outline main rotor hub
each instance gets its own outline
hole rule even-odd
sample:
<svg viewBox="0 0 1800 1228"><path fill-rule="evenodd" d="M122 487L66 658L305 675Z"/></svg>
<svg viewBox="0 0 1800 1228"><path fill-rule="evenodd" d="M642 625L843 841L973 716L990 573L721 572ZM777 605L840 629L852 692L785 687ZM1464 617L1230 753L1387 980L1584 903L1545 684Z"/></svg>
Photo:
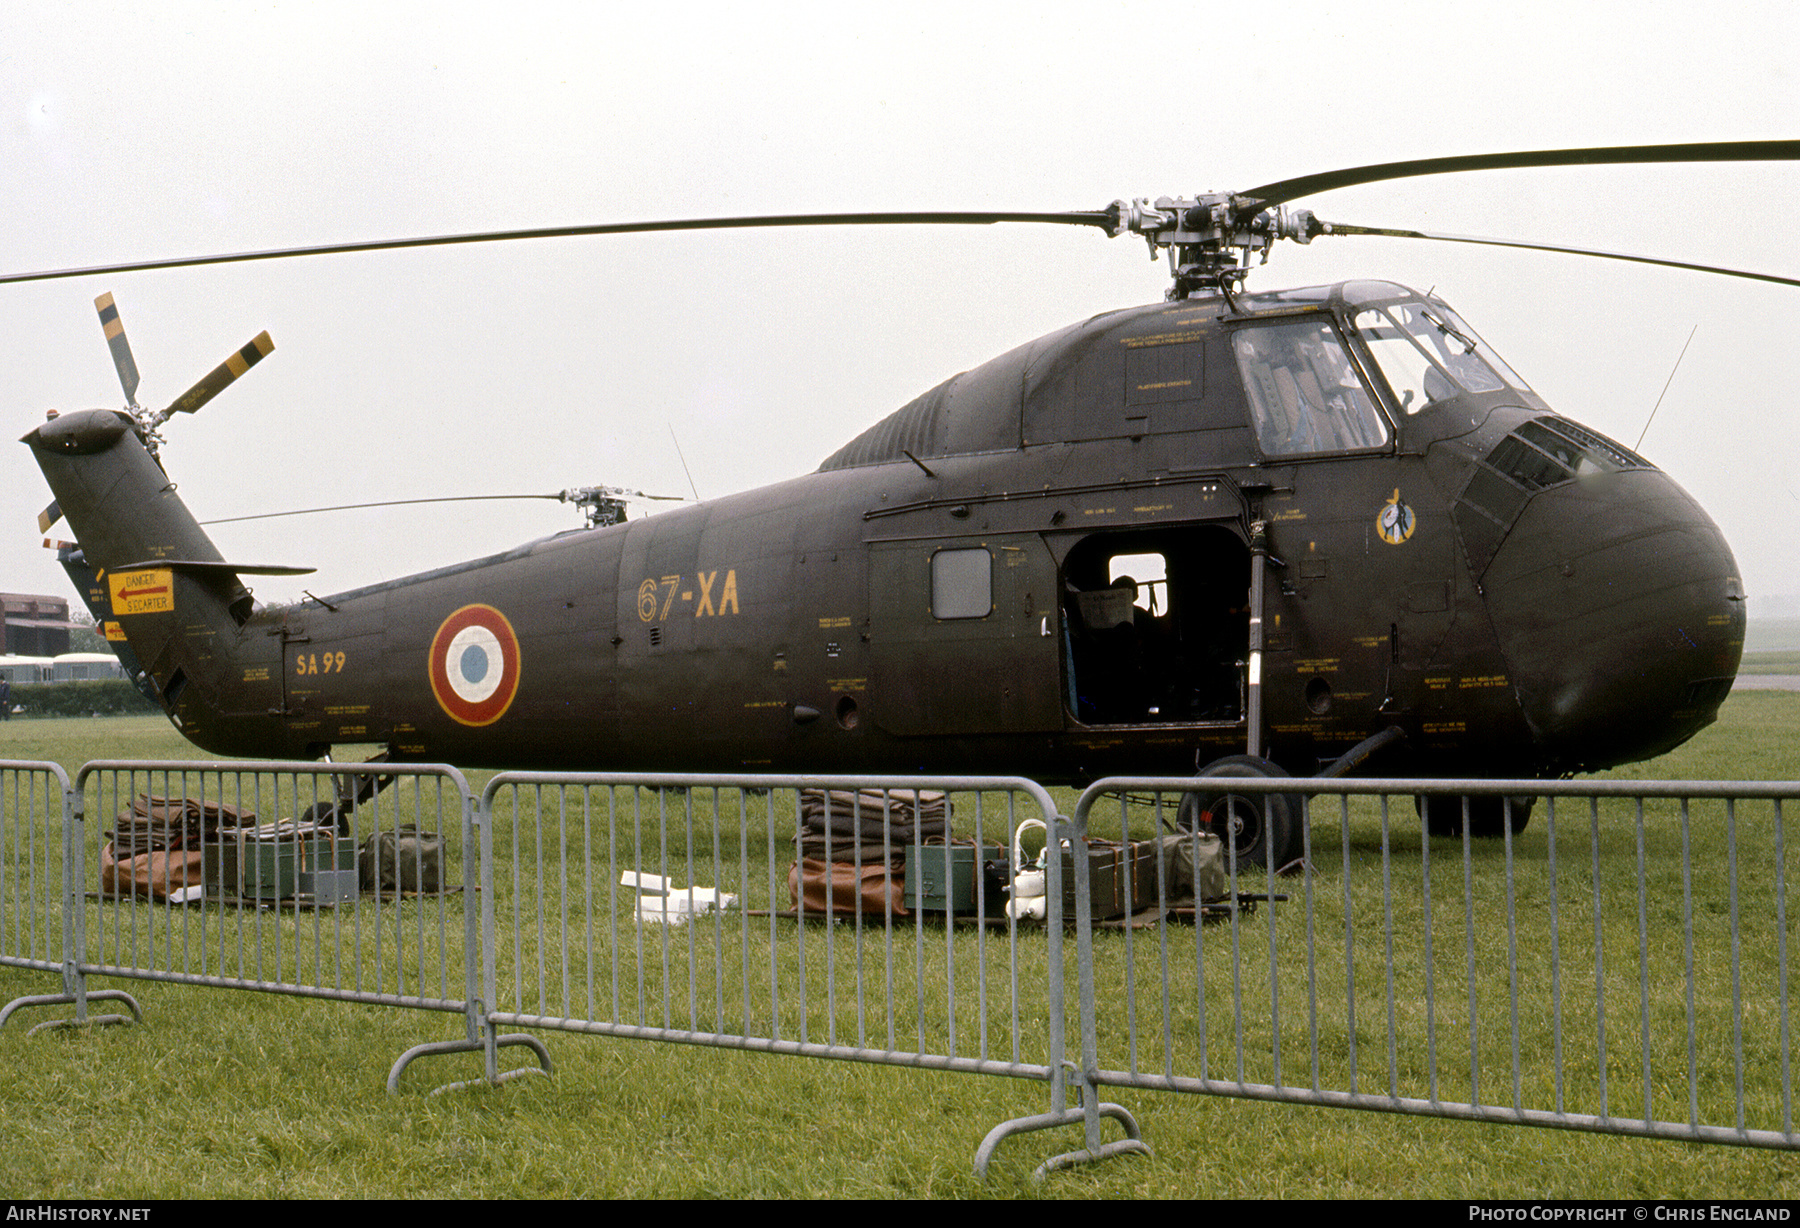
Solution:
<svg viewBox="0 0 1800 1228"><path fill-rule="evenodd" d="M1111 207L1110 233L1115 237L1128 231L1145 236L1153 259L1166 250L1173 282L1168 297L1182 300L1198 290L1221 290L1247 274L1253 253L1265 264L1274 240L1288 238L1304 244L1330 229L1309 210L1288 211L1284 205L1265 209L1257 199L1219 192L1188 198L1159 197L1155 200L1115 201Z"/></svg>
<svg viewBox="0 0 1800 1228"><path fill-rule="evenodd" d="M641 491L602 485L564 489L557 497L562 502L576 504L583 509L589 528L607 527L625 522L628 503L632 501L680 501L678 496L649 495Z"/></svg>

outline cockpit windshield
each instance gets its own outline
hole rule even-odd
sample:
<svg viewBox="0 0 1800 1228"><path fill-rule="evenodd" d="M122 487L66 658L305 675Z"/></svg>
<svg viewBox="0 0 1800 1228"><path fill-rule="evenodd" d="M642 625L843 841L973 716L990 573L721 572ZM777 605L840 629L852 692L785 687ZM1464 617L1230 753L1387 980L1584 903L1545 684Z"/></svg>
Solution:
<svg viewBox="0 0 1800 1228"><path fill-rule="evenodd" d="M1352 320L1406 414L1417 413L1440 401L1462 394L1496 392L1510 387L1529 393L1529 387L1448 308L1439 302L1389 301L1356 308Z"/></svg>

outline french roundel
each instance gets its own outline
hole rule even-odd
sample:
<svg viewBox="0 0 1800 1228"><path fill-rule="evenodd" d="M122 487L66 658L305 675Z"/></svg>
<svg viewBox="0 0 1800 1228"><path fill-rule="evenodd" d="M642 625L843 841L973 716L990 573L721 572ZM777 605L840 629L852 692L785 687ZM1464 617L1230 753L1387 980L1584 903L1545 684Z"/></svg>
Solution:
<svg viewBox="0 0 1800 1228"><path fill-rule="evenodd" d="M482 727L497 720L506 712L516 693L520 675L520 653L516 636L507 619L494 607L479 604L464 606L447 617L436 632L431 646L428 667L433 692L444 711L458 723Z"/></svg>

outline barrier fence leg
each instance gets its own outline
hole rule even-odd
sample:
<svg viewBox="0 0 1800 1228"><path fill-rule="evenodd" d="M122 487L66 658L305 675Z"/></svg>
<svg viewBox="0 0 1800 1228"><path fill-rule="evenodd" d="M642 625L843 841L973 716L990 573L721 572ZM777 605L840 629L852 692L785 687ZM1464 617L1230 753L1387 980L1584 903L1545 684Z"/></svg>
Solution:
<svg viewBox="0 0 1800 1228"><path fill-rule="evenodd" d="M1033 1172L1033 1179L1040 1181L1050 1172L1127 1154L1152 1155L1152 1149L1141 1139L1141 1130L1130 1111L1118 1104L1100 1101L1097 1089L1091 1080L1070 1068L1076 1075L1075 1090L1079 1105L1034 1116L1009 1120L993 1128L984 1139L976 1154L975 1169L978 1179L985 1179L988 1165L1001 1142L1015 1135L1081 1123L1084 1127L1084 1148L1049 1157ZM1109 1143L1101 1141L1101 1118L1111 1118L1119 1122L1126 1132L1127 1138Z"/></svg>
<svg viewBox="0 0 1800 1228"><path fill-rule="evenodd" d="M1050 1022L1051 1106L1049 1113L1002 1122L987 1133L976 1153L975 1174L984 1180L988 1165L1001 1142L1014 1135L1081 1123L1084 1127L1085 1148L1050 1157L1034 1171L1033 1178L1040 1181L1049 1172L1125 1154L1153 1154L1131 1113L1120 1105L1101 1102L1092 1072L1097 1069L1097 1015L1093 969L1090 867L1082 826L1057 816L1047 846L1054 851L1065 839L1073 851L1079 1006L1082 1035L1082 1062L1079 1067L1065 1059L1063 945L1063 892L1060 856L1046 856L1046 866L1048 983L1046 988ZM1125 1128L1127 1138L1111 1143L1102 1142L1101 1118L1113 1118ZM1067 1108L1067 1089L1072 1076L1077 1107Z"/></svg>
<svg viewBox="0 0 1800 1228"><path fill-rule="evenodd" d="M407 1049L391 1067L386 1087L391 1094L397 1094L403 1071L413 1061L422 1056L479 1052L483 1055L483 1076L477 1079L456 1081L436 1087L428 1094L433 1095L482 1084L493 1086L526 1075L553 1073L552 1062L546 1046L537 1038L528 1034L497 1035L481 1001L471 1000L468 1016L469 1036L462 1040L423 1043ZM538 1059L538 1066L526 1066L502 1072L498 1068L498 1048L520 1046L530 1048Z"/></svg>
<svg viewBox="0 0 1800 1228"><path fill-rule="evenodd" d="M76 1005L76 1018L47 1020L32 1027L26 1035L34 1035L40 1031L87 1026L99 1026L142 1022L142 1009L131 994L120 990L105 990L87 991L78 981L78 991L74 993L23 996L12 1000L0 1009L0 1027L16 1012L29 1006ZM97 1000L121 1001L130 1008L130 1016L119 1014L87 1015L87 1002Z"/></svg>
<svg viewBox="0 0 1800 1228"><path fill-rule="evenodd" d="M404 1069L416 1058L434 1054L482 1052L483 1077L476 1080L464 1080L435 1087L430 1096L483 1083L492 1086L526 1075L554 1073L548 1049L538 1038L527 1034L499 1035L488 1017L485 1003L492 998L495 983L494 942L495 927L491 825L486 805L476 809L472 799L464 799L464 882L477 881L481 884L479 931L474 910L465 910L465 968L467 1036L465 1040L424 1043L404 1051L391 1068L387 1084L389 1094L397 1094ZM503 1072L499 1070L498 1049L517 1046L529 1047L538 1058L538 1066L526 1066ZM487 997L481 996L483 980Z"/></svg>

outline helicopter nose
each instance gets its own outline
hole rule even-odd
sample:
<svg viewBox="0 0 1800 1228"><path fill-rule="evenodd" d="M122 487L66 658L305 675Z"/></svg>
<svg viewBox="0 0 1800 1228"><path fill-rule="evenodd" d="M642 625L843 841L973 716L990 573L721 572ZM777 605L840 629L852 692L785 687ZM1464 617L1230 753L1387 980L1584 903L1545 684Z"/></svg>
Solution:
<svg viewBox="0 0 1800 1228"><path fill-rule="evenodd" d="M1744 645L1745 603L1734 557L1713 521L1677 484L1653 468L1593 473L1530 495L1481 577L1490 615L1544 771L1596 770L1661 755L1712 722L1732 686Z"/></svg>

